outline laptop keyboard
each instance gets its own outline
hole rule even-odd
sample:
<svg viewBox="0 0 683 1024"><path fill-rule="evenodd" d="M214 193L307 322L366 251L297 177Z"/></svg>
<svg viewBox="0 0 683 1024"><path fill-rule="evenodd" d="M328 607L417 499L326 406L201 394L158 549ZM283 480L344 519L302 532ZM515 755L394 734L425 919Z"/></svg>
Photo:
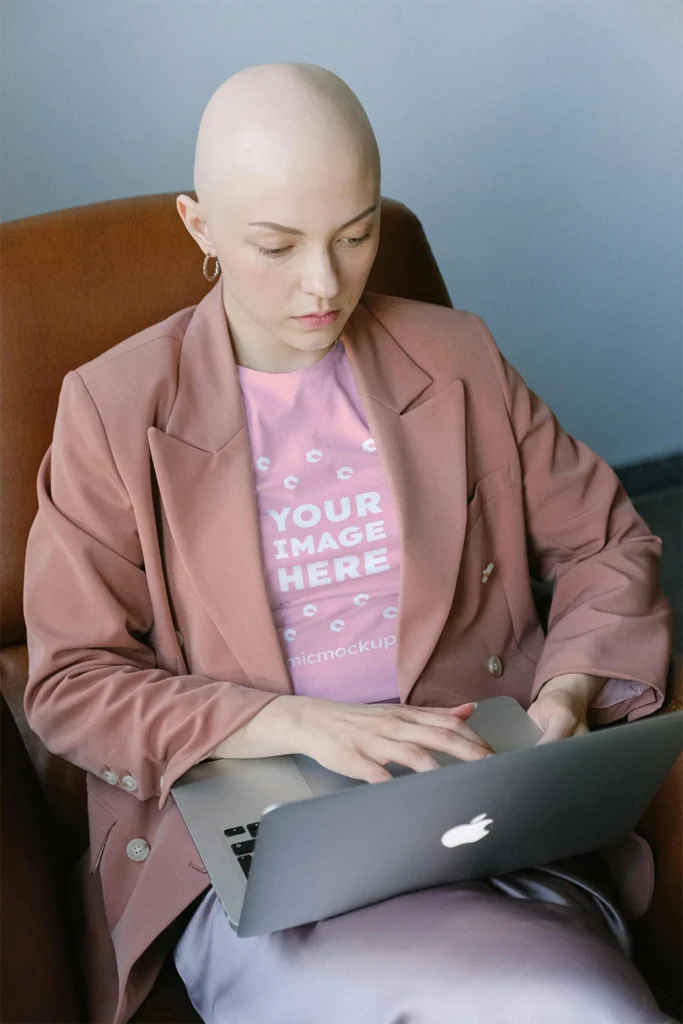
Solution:
<svg viewBox="0 0 683 1024"><path fill-rule="evenodd" d="M240 825L224 829L224 835L229 838L239 835L245 835L249 834L252 838L229 844L246 877L248 877L258 830L259 822L253 822L244 826Z"/></svg>

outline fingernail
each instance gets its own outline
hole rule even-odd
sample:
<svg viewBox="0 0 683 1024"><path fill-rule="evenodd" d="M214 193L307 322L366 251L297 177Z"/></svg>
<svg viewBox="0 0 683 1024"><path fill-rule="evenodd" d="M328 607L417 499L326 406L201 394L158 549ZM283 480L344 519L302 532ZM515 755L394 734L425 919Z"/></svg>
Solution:
<svg viewBox="0 0 683 1024"><path fill-rule="evenodd" d="M470 702L474 706L475 710L478 706L478 703L480 702Z"/></svg>

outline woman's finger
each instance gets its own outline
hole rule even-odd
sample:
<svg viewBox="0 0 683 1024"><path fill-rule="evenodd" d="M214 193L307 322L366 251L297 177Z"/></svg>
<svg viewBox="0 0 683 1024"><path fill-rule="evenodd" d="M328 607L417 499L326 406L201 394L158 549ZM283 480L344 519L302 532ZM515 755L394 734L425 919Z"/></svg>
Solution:
<svg viewBox="0 0 683 1024"><path fill-rule="evenodd" d="M390 742L415 744L427 751L435 750L463 760L470 760L494 753L493 749L479 736L475 732L473 740L458 730L448 730L448 735L444 737L442 729L428 729L424 722L412 722L404 721L402 729L391 734Z"/></svg>
<svg viewBox="0 0 683 1024"><path fill-rule="evenodd" d="M473 729L461 719L459 715L454 715L450 709L431 709L421 708L417 716L409 718L412 723L423 725L431 725L443 728L443 716L436 720L431 713L433 711L447 711L452 722L454 722L454 727L450 730L454 736L461 737L471 743L484 747L487 752L494 752L492 747Z"/></svg>
<svg viewBox="0 0 683 1024"><path fill-rule="evenodd" d="M403 710L414 712L425 712L436 713L442 715L455 716L461 718L466 718L470 716L477 706L477 702L469 702L459 705L451 707L439 707L423 706L419 707L410 705L397 705L393 703L372 702L372 707L385 707L394 709L398 707Z"/></svg>
<svg viewBox="0 0 683 1024"><path fill-rule="evenodd" d="M468 702L460 705L449 707L425 707L418 709L420 710L432 712L453 717L457 717L463 719L469 717L473 712L477 706L477 702ZM418 710L416 707L414 710Z"/></svg>
<svg viewBox="0 0 683 1024"><path fill-rule="evenodd" d="M552 742L560 738L572 735L577 725L577 719L573 712L567 708L561 707L556 707L549 715L543 736L537 741L536 745Z"/></svg>

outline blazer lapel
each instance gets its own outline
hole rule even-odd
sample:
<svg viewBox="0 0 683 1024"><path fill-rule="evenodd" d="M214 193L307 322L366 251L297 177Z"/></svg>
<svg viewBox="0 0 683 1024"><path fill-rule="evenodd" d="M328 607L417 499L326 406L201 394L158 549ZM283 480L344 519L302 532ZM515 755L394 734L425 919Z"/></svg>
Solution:
<svg viewBox="0 0 683 1024"><path fill-rule="evenodd" d="M262 556L254 473L245 412L227 324L220 280L195 309L182 342L177 395L165 428L148 427L148 440L163 506L184 567L211 619L255 686L280 693L294 693L271 613ZM464 540L467 503L466 450L463 382L455 379L435 395L433 378L415 362L367 309L363 295L341 335L378 453L390 485L401 531L401 573L396 635L398 686L404 704L437 643L451 607Z"/></svg>

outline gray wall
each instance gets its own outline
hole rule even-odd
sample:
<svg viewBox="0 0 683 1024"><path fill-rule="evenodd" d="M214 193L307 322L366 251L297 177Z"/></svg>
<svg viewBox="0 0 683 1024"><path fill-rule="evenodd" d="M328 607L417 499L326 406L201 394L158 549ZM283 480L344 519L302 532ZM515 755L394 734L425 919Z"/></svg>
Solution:
<svg viewBox="0 0 683 1024"><path fill-rule="evenodd" d="M683 133L681 39L683 7L679 2L576 2L341 0L228 2L224 0L5 0L1 7L1 219L7 220L112 198L191 188L194 141L202 109L216 85L244 65L296 59L326 66L345 79L364 104L378 137L383 165L382 193L407 203L421 219L455 304L485 319L504 354L551 406L564 427L614 465L672 454L682 445L682 165Z"/></svg>

